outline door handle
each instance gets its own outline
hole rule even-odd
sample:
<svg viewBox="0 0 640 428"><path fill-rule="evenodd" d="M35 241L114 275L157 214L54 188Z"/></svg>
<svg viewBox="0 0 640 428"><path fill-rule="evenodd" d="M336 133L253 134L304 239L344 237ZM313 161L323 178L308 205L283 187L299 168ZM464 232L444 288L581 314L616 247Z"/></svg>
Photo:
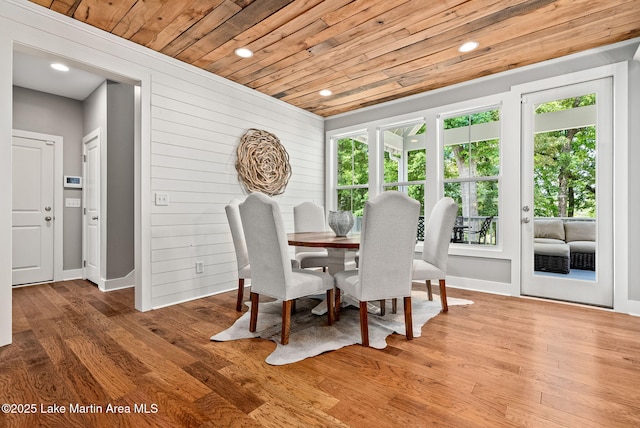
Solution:
<svg viewBox="0 0 640 428"><path fill-rule="evenodd" d="M98 216L94 216L93 215L92 220L98 220L99 217Z"/></svg>
<svg viewBox="0 0 640 428"><path fill-rule="evenodd" d="M52 219L52 217L50 216L46 216L45 219L45 221L51 221Z"/></svg>
<svg viewBox="0 0 640 428"><path fill-rule="evenodd" d="M521 220L522 223L529 223L530 221L531 220L527 217L523 218Z"/></svg>

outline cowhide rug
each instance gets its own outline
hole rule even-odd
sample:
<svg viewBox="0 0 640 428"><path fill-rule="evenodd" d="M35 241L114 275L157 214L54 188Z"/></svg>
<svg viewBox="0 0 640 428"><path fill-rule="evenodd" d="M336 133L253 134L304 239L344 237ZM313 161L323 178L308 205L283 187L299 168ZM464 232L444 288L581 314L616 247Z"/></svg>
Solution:
<svg viewBox="0 0 640 428"><path fill-rule="evenodd" d="M328 327L326 315L320 316L311 314L311 309L318 304L318 300L311 298L302 298L297 301L297 312L292 315L289 345L280 345L281 314L282 308L282 301L260 303L257 328L255 334L248 331L250 311L245 312L231 327L211 337L211 341L228 341L249 338L264 338L274 341L277 345L274 351L266 358L266 362L272 365L283 365L292 363L330 351L361 342L358 309L351 307L342 309L339 321ZM371 348L383 349L387 346L386 337L394 332L405 336L404 317L402 299L398 299L398 309L396 314L391 314L391 305L388 301L385 317L369 313L369 339ZM412 308L414 337L420 337L422 327L426 322L440 313L441 305L439 297L434 295L434 301L429 301L425 291L412 291ZM473 304L471 300L448 298L449 306ZM251 302L245 302L249 306Z"/></svg>

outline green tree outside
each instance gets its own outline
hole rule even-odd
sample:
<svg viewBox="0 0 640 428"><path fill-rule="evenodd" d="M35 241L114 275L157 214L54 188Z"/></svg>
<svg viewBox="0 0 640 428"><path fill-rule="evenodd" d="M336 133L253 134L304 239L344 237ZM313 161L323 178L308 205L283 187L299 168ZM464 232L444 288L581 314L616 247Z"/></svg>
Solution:
<svg viewBox="0 0 640 428"><path fill-rule="evenodd" d="M535 134L534 142L534 215L538 217L584 217L595 218L596 212L596 129L594 125L580 128L565 129ZM595 94L543 103L536 108L535 114L544 114L593 105L596 103Z"/></svg>

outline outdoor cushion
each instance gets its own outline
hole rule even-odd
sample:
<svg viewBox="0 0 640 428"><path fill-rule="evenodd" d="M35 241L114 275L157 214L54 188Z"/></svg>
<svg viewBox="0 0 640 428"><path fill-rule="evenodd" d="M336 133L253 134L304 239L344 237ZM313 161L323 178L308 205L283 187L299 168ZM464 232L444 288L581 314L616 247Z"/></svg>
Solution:
<svg viewBox="0 0 640 428"><path fill-rule="evenodd" d="M595 253L596 248L595 241L570 241L569 244L571 252L580 253Z"/></svg>
<svg viewBox="0 0 640 428"><path fill-rule="evenodd" d="M570 249L569 244L542 244L538 243L534 245L534 250L535 254L552 256L556 256L569 257Z"/></svg>
<svg viewBox="0 0 640 428"><path fill-rule="evenodd" d="M547 238L560 240L565 241L565 230L564 225L562 220L553 218L554 219L540 219L534 221L534 234L535 238Z"/></svg>
<svg viewBox="0 0 640 428"><path fill-rule="evenodd" d="M565 223L564 226L566 237L566 242L579 241L596 241L596 221L571 221Z"/></svg>
<svg viewBox="0 0 640 428"><path fill-rule="evenodd" d="M545 244L565 244L565 241L559 239L543 238L534 238L534 242L536 243Z"/></svg>

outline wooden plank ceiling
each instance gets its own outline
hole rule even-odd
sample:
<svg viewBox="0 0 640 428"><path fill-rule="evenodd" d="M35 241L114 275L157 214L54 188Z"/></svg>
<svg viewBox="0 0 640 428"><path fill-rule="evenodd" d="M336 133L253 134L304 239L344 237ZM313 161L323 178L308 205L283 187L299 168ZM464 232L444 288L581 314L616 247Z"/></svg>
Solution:
<svg viewBox="0 0 640 428"><path fill-rule="evenodd" d="M640 0L306 0L30 0L38 4L129 40L325 117L337 114L604 45L640 36ZM470 39L479 42L479 48L469 53L458 53L458 46ZM234 49L245 46L255 52L252 58L244 59L234 56ZM329 88L334 94L322 98L317 92Z"/></svg>

